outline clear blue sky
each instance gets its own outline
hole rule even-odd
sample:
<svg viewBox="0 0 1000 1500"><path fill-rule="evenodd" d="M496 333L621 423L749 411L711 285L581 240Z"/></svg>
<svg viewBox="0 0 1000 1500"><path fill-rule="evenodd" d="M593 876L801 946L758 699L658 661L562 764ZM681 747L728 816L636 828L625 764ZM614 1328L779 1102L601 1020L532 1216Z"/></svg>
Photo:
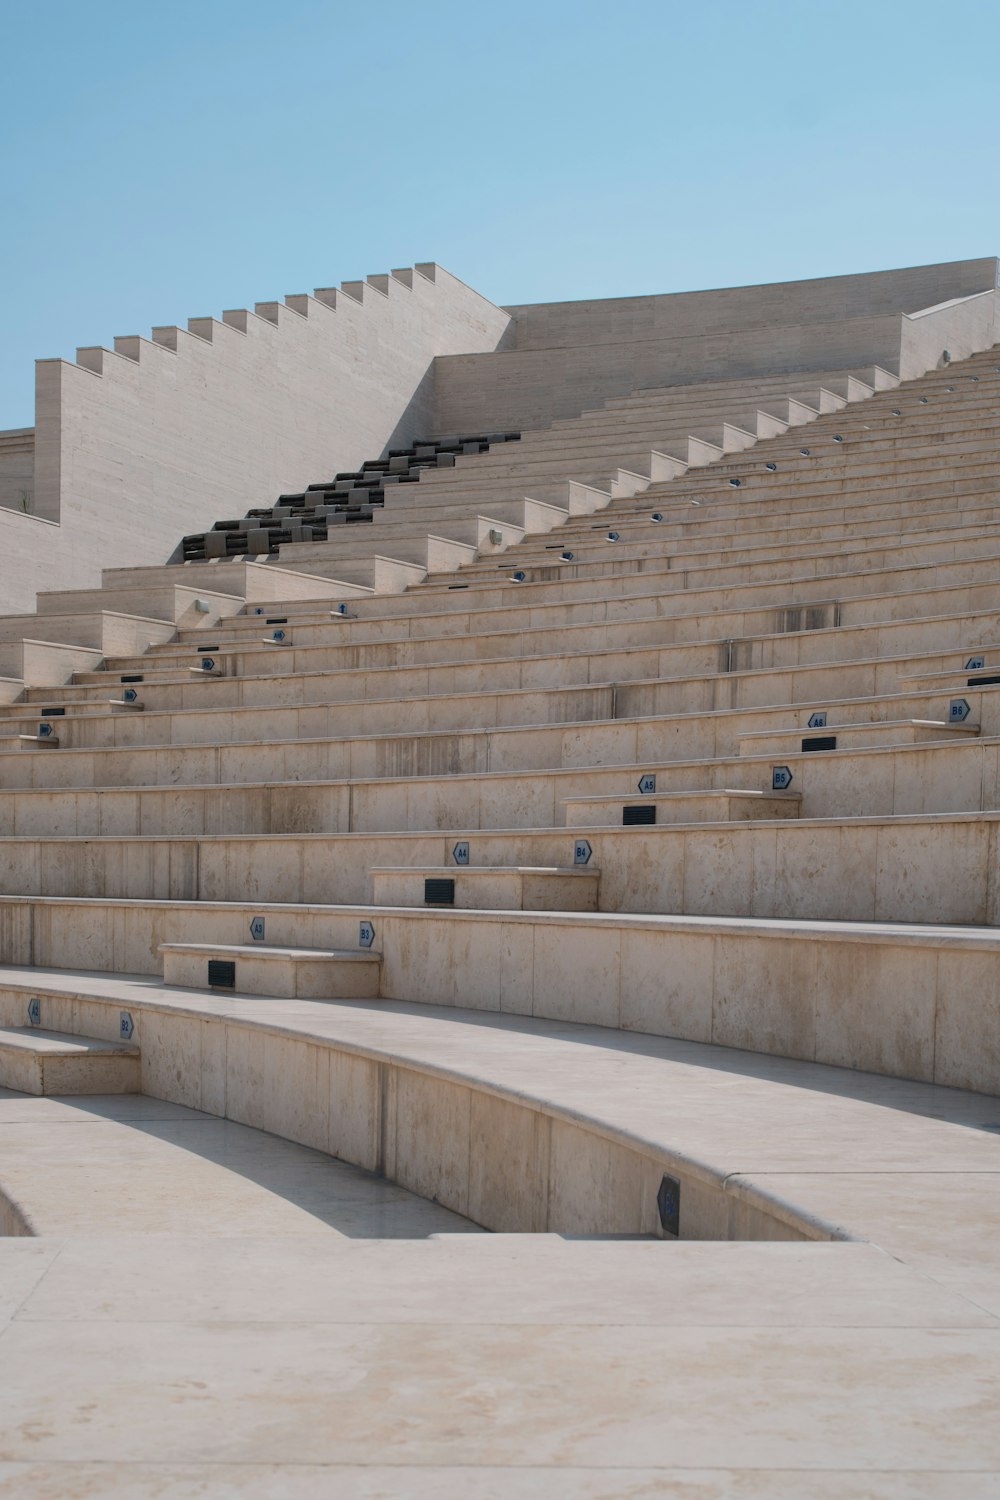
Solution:
<svg viewBox="0 0 1000 1500"><path fill-rule="evenodd" d="M33 423L33 360L129 334L433 258L499 303L635 294L798 278L1000 252L997 85L1000 21L998 0L836 0L620 0L616 3L511 0L488 8L445 0L261 4L254 0L173 0L168 5L42 0L5 9L0 33L0 217L0 428Z"/></svg>

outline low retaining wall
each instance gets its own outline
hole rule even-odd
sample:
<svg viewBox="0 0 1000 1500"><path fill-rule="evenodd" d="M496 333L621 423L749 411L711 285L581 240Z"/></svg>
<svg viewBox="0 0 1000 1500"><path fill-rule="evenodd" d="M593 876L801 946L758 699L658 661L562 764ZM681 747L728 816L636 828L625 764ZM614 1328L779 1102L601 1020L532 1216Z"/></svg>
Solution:
<svg viewBox="0 0 1000 1500"><path fill-rule="evenodd" d="M160 942L246 943L252 916L266 916L266 943L285 947L358 948L360 921L375 922L374 950L382 954L381 996L434 1005L595 1025L714 1044L990 1093L1000 1092L1000 932L973 929L685 917L652 917L340 907L170 903L0 897L0 951L8 963L160 976Z"/></svg>

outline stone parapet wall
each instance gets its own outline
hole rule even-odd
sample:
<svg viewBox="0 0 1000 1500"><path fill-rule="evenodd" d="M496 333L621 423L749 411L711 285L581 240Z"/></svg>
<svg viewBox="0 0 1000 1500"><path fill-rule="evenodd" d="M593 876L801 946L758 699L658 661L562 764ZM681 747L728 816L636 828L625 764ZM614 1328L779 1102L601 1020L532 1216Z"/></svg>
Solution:
<svg viewBox="0 0 1000 1500"><path fill-rule="evenodd" d="M240 513L335 470L353 467L391 444L410 442L430 426L430 368L436 354L495 348L509 323L508 315L438 266L427 265L273 303L189 321L188 328L157 327L150 338L116 338L113 348L78 349L78 363L46 359L37 363L33 515L60 524L59 534L40 530L37 520L12 514L0 516L3 563L0 612L30 608L38 588L97 585L102 567L166 562L186 532L211 526L221 514Z"/></svg>
<svg viewBox="0 0 1000 1500"><path fill-rule="evenodd" d="M435 362L435 419L438 432L484 424L540 427L641 388L876 364L911 379L937 364L945 338L958 343L957 359L988 346L994 340L997 260L986 259L888 272L698 293L511 307L512 324L499 351L486 357L469 353L440 358ZM911 328L906 315L947 302L983 296L973 310L945 307L919 328Z"/></svg>

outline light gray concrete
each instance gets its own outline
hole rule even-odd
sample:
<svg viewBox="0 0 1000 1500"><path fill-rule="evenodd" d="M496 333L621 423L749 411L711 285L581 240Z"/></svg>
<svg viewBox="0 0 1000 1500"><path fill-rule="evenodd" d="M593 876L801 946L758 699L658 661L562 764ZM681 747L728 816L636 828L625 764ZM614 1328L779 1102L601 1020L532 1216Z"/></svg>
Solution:
<svg viewBox="0 0 1000 1500"><path fill-rule="evenodd" d="M625 392L439 472L342 544L299 544L275 561L108 568L99 589L48 588L41 613L0 620L0 1084L82 1087L109 1058L127 1065L143 1096L100 1101L0 1096L0 1494L42 1500L79 1496L535 1496L983 1497L997 1493L1000 1281L993 1208L1000 1172L1000 700L997 626L1000 520L996 499L1000 352L961 356L993 338L995 261L760 289L520 311L486 362L523 402L541 370L547 401L629 370ZM164 359L200 367L254 339L291 346L321 319L411 303L427 267L305 299L80 356L68 383L137 394ZM665 350L701 363L697 385L636 389ZM743 357L772 367L739 379Z"/></svg>
<svg viewBox="0 0 1000 1500"><path fill-rule="evenodd" d="M491 358L464 352L439 359L434 367L437 431L483 424L536 427L645 386L684 385L704 380L877 363L909 379L936 365L946 346L957 360L990 345L996 337L997 261L987 259L903 270L707 292L509 307L514 322L500 351ZM904 316L954 299L960 299L913 330ZM982 305L971 308L961 299L986 293Z"/></svg>
<svg viewBox="0 0 1000 1500"><path fill-rule="evenodd" d="M151 338L116 338L113 348L80 349L77 363L43 359L37 364L32 515L25 516L0 503L0 611L30 608L38 589L95 585L103 566L166 562L185 532L206 529L222 514L274 502L281 491L291 491L421 434L431 425L428 369L436 354L496 347L510 318L441 268L426 264L404 279L393 277L278 303L191 320L187 329L155 328Z"/></svg>
<svg viewBox="0 0 1000 1500"><path fill-rule="evenodd" d="M203 1076L221 1114L252 1115L287 1134L318 1127L295 1097L317 1098L315 1070L325 1055L333 1082L324 1119L337 1130L356 1118L346 1096L378 1059L391 1071L393 1174L490 1217L529 1164L519 1208L528 1213L541 1161L550 1212L567 1223L565 1233L477 1235L451 1216L423 1243L374 1243L358 1234L385 1233L383 1203L397 1209L390 1233L427 1234L432 1210L321 1155L157 1100L120 1101L90 1117L61 1102L0 1097L0 1136L24 1139L20 1168L3 1190L51 1219L52 1235L0 1242L0 1402L5 1492L16 1496L310 1495L327 1486L352 1497L573 1495L597 1500L675 1492L699 1497L854 1496L992 1497L1000 1465L993 1408L1000 1393L1000 1285L995 1237L985 1232L1000 1153L994 1100L682 1044L428 1011L235 1000L149 992L112 980L107 1001L135 1006L153 1092L173 1092L181 1054L186 1092L196 1083L186 1031L227 1029L224 1096L207 1051ZM681 1179L680 1242L576 1240L597 1225L630 1228L665 1167ZM532 1156L522 1116L545 1128L548 1149ZM181 1235L168 1220L181 1207L188 1221ZM347 1156L365 1147L334 1135Z"/></svg>

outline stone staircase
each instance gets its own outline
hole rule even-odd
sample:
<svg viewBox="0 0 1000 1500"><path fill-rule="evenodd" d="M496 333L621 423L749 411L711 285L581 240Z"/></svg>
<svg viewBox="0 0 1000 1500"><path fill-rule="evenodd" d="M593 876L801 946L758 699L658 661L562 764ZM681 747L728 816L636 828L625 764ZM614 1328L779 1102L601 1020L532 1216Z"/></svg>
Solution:
<svg viewBox="0 0 1000 1500"><path fill-rule="evenodd" d="M643 1026L685 1035L676 1003L656 1015L655 982L684 946L670 921L749 924L739 941L758 954L776 922L825 948L808 924L921 924L923 952L954 945L955 926L992 929L1000 911L996 841L1000 818L1000 501L1000 368L992 351L901 385L884 373L828 375L789 395L789 377L638 394L386 488L384 506L350 543L281 542L278 561L195 561L182 568L114 571L101 591L43 596L37 617L0 620L0 641L26 653L30 640L91 653L65 684L38 682L0 709L0 930L9 962L159 975L172 985L288 998L414 998L492 1006L486 945L541 943L558 928L559 961L589 1020L607 1019L591 989L634 919L650 921L663 952L648 974ZM951 1081L978 1088L1000 1024L994 986ZM744 1045L798 1054L794 1028L769 1024L743 1031ZM377 547L404 537L429 548L439 526L445 571ZM865 1053L869 1067L904 1072L913 1053L878 1036ZM482 546L476 518L494 518L520 505L518 535ZM537 977L532 1014L555 1014Z"/></svg>

